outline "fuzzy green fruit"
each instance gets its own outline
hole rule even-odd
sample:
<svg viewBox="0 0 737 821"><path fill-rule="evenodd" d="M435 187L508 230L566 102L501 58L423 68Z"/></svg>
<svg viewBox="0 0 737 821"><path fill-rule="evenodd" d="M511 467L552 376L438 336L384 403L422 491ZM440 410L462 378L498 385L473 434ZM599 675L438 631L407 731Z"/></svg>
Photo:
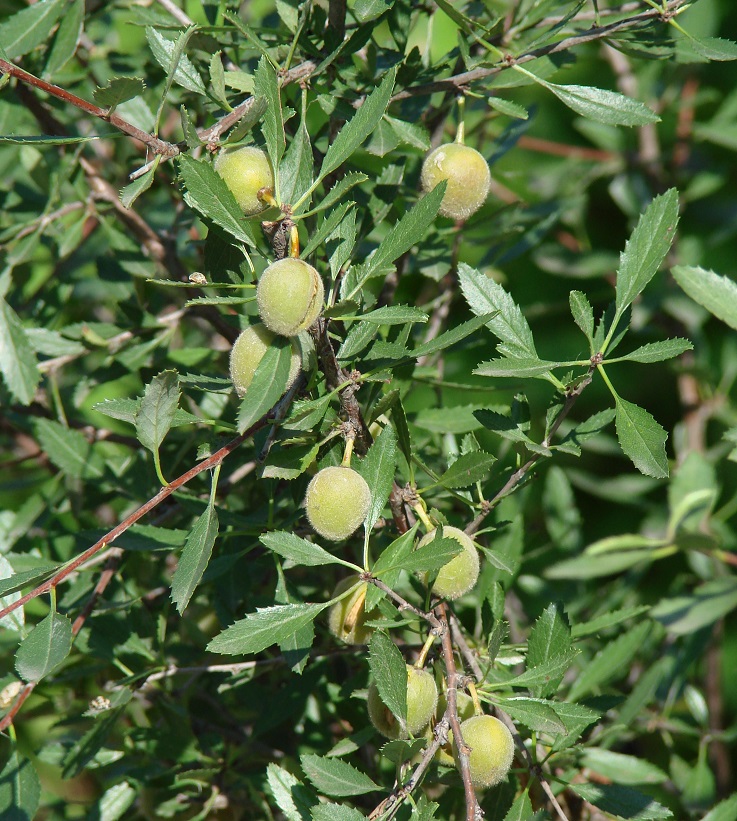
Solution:
<svg viewBox="0 0 737 821"><path fill-rule="evenodd" d="M274 185L274 176L270 162L264 150L251 146L220 150L213 167L228 186L245 215L250 216L258 214L269 205L258 198L258 192L265 188L272 192Z"/></svg>
<svg viewBox="0 0 737 821"><path fill-rule="evenodd" d="M456 540L463 546L464 550L452 558L450 562L440 569L432 588L432 592L436 595L448 599L456 599L473 588L478 578L479 572L479 559L478 552L470 537L461 530L450 526L444 526L442 530L442 536ZM424 536L418 544L418 548L430 543L435 537L439 530L435 529Z"/></svg>
<svg viewBox="0 0 737 821"><path fill-rule="evenodd" d="M260 277L257 288L257 301L260 318L267 327L275 333L290 337L310 327L321 313L324 300L324 288L322 280L316 269L301 259L293 258L284 258L273 263L266 268Z"/></svg>
<svg viewBox="0 0 737 821"><path fill-rule="evenodd" d="M505 780L510 769L514 756L514 740L509 730L500 720L488 715L478 715L463 721L460 728L463 739L470 749L469 762L471 781L475 787L491 787ZM452 750L458 764L458 752L455 743Z"/></svg>
<svg viewBox="0 0 737 821"><path fill-rule="evenodd" d="M379 614L375 611L371 614L366 614L364 607L368 583L362 583L352 594L337 602L329 610L329 630L337 638L349 645L367 644L374 629L364 626L367 619ZM332 599L356 584L358 576L351 576L339 582L334 591Z"/></svg>
<svg viewBox="0 0 737 821"><path fill-rule="evenodd" d="M456 698L458 718L461 722L473 716L475 711L472 698L464 692L459 690ZM439 748L436 754L436 759L438 763L450 767L455 766L452 749L453 735L452 729L448 731L448 744ZM444 715L447 708L447 700L446 693L442 693L439 698L436 715L437 721L441 720Z"/></svg>
<svg viewBox="0 0 737 821"><path fill-rule="evenodd" d="M243 330L234 343L230 356L230 375L237 393L239 397L243 397L252 381L256 370L267 349L273 344L276 335L259 322ZM298 340L294 337L291 341L292 354L291 352L288 388L292 385L300 372L302 359Z"/></svg>
<svg viewBox="0 0 737 821"><path fill-rule="evenodd" d="M457 143L448 143L440 146L427 155L424 161L421 174L422 189L429 193L441 180L447 180L447 187L439 210L439 214L458 220L465 220L482 206L488 195L491 179L488 164L482 155L473 148Z"/></svg>
<svg viewBox="0 0 737 821"><path fill-rule="evenodd" d="M367 702L369 717L373 725L381 734L390 739L407 738L409 733L414 736L422 732L434 714L438 698L437 688L433 675L426 670L407 665L407 713L406 730L403 731L399 721L382 701L375 683L369 686Z"/></svg>
<svg viewBox="0 0 737 821"><path fill-rule="evenodd" d="M331 466L321 470L313 477L308 486L304 502L308 519L314 530L325 538L334 541L339 541L348 537L365 521L371 497L370 488L361 475L349 467Z"/></svg>

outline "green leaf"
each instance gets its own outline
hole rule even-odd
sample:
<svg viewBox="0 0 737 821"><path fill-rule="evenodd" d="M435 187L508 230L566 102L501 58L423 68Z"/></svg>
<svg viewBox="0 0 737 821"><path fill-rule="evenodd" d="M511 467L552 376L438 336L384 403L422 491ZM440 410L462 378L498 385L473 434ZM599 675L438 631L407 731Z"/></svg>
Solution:
<svg viewBox="0 0 737 821"><path fill-rule="evenodd" d="M615 421L617 437L623 452L630 458L637 469L643 474L656 478L667 478L669 474L668 463L665 450L665 443L669 435L656 420L644 409L615 395L616 407Z"/></svg>
<svg viewBox="0 0 737 821"><path fill-rule="evenodd" d="M307 566L321 566L331 564L342 564L356 568L356 566L344 561L325 550L321 547L300 537L293 533L282 531L275 531L261 535L260 540L264 546L296 565Z"/></svg>
<svg viewBox="0 0 737 821"><path fill-rule="evenodd" d="M531 821L534 817L534 813L530 799L526 789L515 800L502 821Z"/></svg>
<svg viewBox="0 0 737 821"><path fill-rule="evenodd" d="M678 635L690 635L697 630L713 623L737 607L737 579L730 577L707 582L697 587L691 595L662 599L651 611L651 616L661 622L669 632Z"/></svg>
<svg viewBox="0 0 737 821"><path fill-rule="evenodd" d="M138 410L135 417L136 434L141 444L153 453L157 453L159 448L170 428L179 403L180 391L177 371L167 370L156 375L146 387Z"/></svg>
<svg viewBox="0 0 737 821"><path fill-rule="evenodd" d="M352 155L374 130L383 116L391 97L396 77L397 67L395 66L387 72L379 86L367 96L363 103L351 120L344 125L327 150L319 175L320 180L324 179L329 173L335 170Z"/></svg>
<svg viewBox="0 0 737 821"><path fill-rule="evenodd" d="M372 635L369 648L369 666L380 697L384 703L400 722L401 726L405 727L407 712L407 686L408 679L407 666L401 653L389 636L383 631L377 630Z"/></svg>
<svg viewBox="0 0 737 821"><path fill-rule="evenodd" d="M304 786L292 773L274 763L269 763L267 767L267 778L269 789L277 805L288 821L310 821L310 809L316 800L309 789Z"/></svg>
<svg viewBox="0 0 737 821"><path fill-rule="evenodd" d="M439 528L437 533L431 542L396 560L393 564L388 566L386 570L406 570L410 572L429 572L438 570L450 562L452 558L462 552L464 548L457 540L449 537L441 537Z"/></svg>
<svg viewBox="0 0 737 821"><path fill-rule="evenodd" d="M257 653L270 646L281 642L303 627L311 623L318 614L327 607L329 603L298 603L261 608L233 624L209 642L207 647L209 651L232 655L241 655Z"/></svg>
<svg viewBox="0 0 737 821"><path fill-rule="evenodd" d="M8 596L20 590L24 587L39 584L51 577L62 565L60 564L50 564L44 561L39 568L16 572L12 576L3 578L0 582L0 597ZM10 603L10 598L6 603L3 607Z"/></svg>
<svg viewBox="0 0 737 821"><path fill-rule="evenodd" d="M553 708L545 701L521 697L516 698L498 698L497 702L500 708L510 715L516 721L534 731L555 734L566 734L566 727Z"/></svg>
<svg viewBox="0 0 737 821"><path fill-rule="evenodd" d="M119 821L126 813L138 796L138 791L126 780L107 789L98 802L98 806L91 816L94 821Z"/></svg>
<svg viewBox="0 0 737 821"><path fill-rule="evenodd" d="M154 161L153 165L143 174L135 180L123 188L120 193L121 201L125 208L130 208L139 196L152 186L156 171L161 157L157 157Z"/></svg>
<svg viewBox="0 0 737 821"><path fill-rule="evenodd" d="M689 297L732 328L737 330L737 283L727 277L721 276L712 271L698 267L682 266L675 266L671 272L674 278Z"/></svg>
<svg viewBox="0 0 737 821"><path fill-rule="evenodd" d="M708 60L715 61L730 61L737 60L737 43L731 40L717 37L711 37L697 38L689 34L689 44L697 53Z"/></svg>
<svg viewBox="0 0 737 821"><path fill-rule="evenodd" d="M23 327L17 315L4 299L0 298L0 366L6 386L16 399L23 405L29 405L32 401L40 379L35 356Z"/></svg>
<svg viewBox="0 0 737 821"><path fill-rule="evenodd" d="M528 641L527 663L529 667L534 668L559 656L568 654L572 649L570 628L560 606L551 603L543 612L537 620L530 634ZM562 678L562 674L557 677L551 677L548 682L531 688L531 692L538 697L545 697L555 693Z"/></svg>
<svg viewBox="0 0 737 821"><path fill-rule="evenodd" d="M136 77L115 77L108 80L107 84L103 87L99 87L93 92L93 96L98 105L104 108L114 108L121 103L143 94L145 86L143 79Z"/></svg>
<svg viewBox="0 0 737 821"><path fill-rule="evenodd" d="M21 632L25 624L25 612L22 606L0 619L0 628ZM15 574L13 567L4 555L0 555L0 584L14 578ZM11 605L20 598L20 593L13 591L4 595L0 594L0 610Z"/></svg>
<svg viewBox="0 0 737 821"><path fill-rule="evenodd" d="M627 755L596 747L589 747L584 750L582 760L584 765L597 773L605 779L621 784L659 784L667 781L669 777L667 773L648 761L631 755Z"/></svg>
<svg viewBox="0 0 737 821"><path fill-rule="evenodd" d="M4 50L8 59L12 61L26 54L48 39L50 33L59 18L64 11L65 5L64 0L38 0L40 1L17 12L6 19L0 26L0 48Z"/></svg>
<svg viewBox="0 0 737 821"><path fill-rule="evenodd" d="M0 142L5 142L13 144L48 145L70 145L89 142L95 140L113 138L119 135L115 133L104 135L96 135L65 137L46 135L0 135Z"/></svg>
<svg viewBox="0 0 737 821"><path fill-rule="evenodd" d="M672 812L649 796L627 787L614 784L570 784L569 788L585 800L607 813L628 821L655 821L672 817Z"/></svg>
<svg viewBox="0 0 737 821"><path fill-rule="evenodd" d="M44 78L51 78L64 67L75 54L79 40L82 34L85 10L84 0L72 0L62 18L44 69Z"/></svg>
<svg viewBox="0 0 737 821"><path fill-rule="evenodd" d="M365 533L370 533L374 525L378 520L390 494L393 484L398 457L397 442L396 434L391 426L387 424L383 429L374 443L369 450L364 460L355 466L358 471L366 481L371 491L371 499L365 523Z"/></svg>
<svg viewBox="0 0 737 821"><path fill-rule="evenodd" d="M644 289L658 270L671 246L677 228L679 200L677 189L671 188L665 194L655 197L641 216L620 257L616 288L616 307L618 317Z"/></svg>
<svg viewBox="0 0 737 821"><path fill-rule="evenodd" d="M382 789L372 779L349 764L339 759L320 756L312 754L300 755L300 763L307 777L319 792L335 797L359 795Z"/></svg>
<svg viewBox="0 0 737 821"><path fill-rule="evenodd" d="M573 626L571 632L573 638L580 638L585 636L592 635L640 615L648 611L649 606L645 605L641 605L622 609L605 613L588 621Z"/></svg>
<svg viewBox="0 0 737 821"><path fill-rule="evenodd" d="M207 92L203 82L197 70L188 57L182 52L187 41L193 32L195 27L191 27L180 34L176 42L170 40L166 38L151 26L146 26L146 37L154 57L167 74L179 85L188 90L206 97ZM172 69L176 67L172 75Z"/></svg>
<svg viewBox="0 0 737 821"><path fill-rule="evenodd" d="M309 133L304 123L301 123L296 133L292 139L283 160L279 166L279 198L282 203L290 204L296 202L311 186L313 178L314 161ZM299 206L301 210L305 206Z"/></svg>
<svg viewBox="0 0 737 821"><path fill-rule="evenodd" d="M711 809L709 813L703 817L702 821L737 821L737 793L721 802Z"/></svg>
<svg viewBox="0 0 737 821"><path fill-rule="evenodd" d="M266 143L267 152L273 168L278 169L285 147L285 136L279 86L276 71L267 58L262 55L254 75L254 83L255 95L268 100L268 106L265 111L262 122L262 129Z"/></svg>
<svg viewBox="0 0 737 821"><path fill-rule="evenodd" d="M36 816L40 801L41 791L41 783L38 775L29 759L19 754L17 747L13 745L8 759L0 774L0 817L5 821L32 821Z"/></svg>
<svg viewBox="0 0 737 821"><path fill-rule="evenodd" d="M487 276L465 264L461 263L458 271L462 292L471 310L477 315L497 313L486 323L489 328L503 343L497 347L498 352L510 357L539 360L530 328L520 309L503 287Z"/></svg>
<svg viewBox="0 0 737 821"><path fill-rule="evenodd" d="M674 338L659 342L649 343L640 347L628 354L618 357L618 361L632 361L642 363L651 363L665 360L673 358L682 354L686 351L693 350L693 344L688 340L680 338Z"/></svg>
<svg viewBox="0 0 737 821"><path fill-rule="evenodd" d="M490 470L497 458L492 455L479 450L460 455L446 472L439 478L438 482L441 486L449 488L464 488L488 478Z"/></svg>
<svg viewBox="0 0 737 821"><path fill-rule="evenodd" d="M331 804L318 804L311 809L311 817L313 821L365 821L365 815L354 808L345 805Z"/></svg>
<svg viewBox="0 0 737 821"><path fill-rule="evenodd" d="M363 24L375 19L391 8L394 4L394 0L356 0L353 9L353 13L358 23Z"/></svg>
<svg viewBox="0 0 737 821"><path fill-rule="evenodd" d="M369 177L365 173L351 171L336 183L332 187L314 208L315 212L320 211L332 206L342 198L351 189L356 186L368 181ZM312 238L309 243L312 244Z"/></svg>
<svg viewBox="0 0 737 821"><path fill-rule="evenodd" d="M583 669L574 681L569 694L569 698L575 701L611 680L620 678L625 675L629 669L629 664L636 654L641 651L644 643L651 630L652 622L644 620L630 631L609 642Z"/></svg>
<svg viewBox="0 0 737 821"><path fill-rule="evenodd" d="M179 176L186 189L188 203L203 215L214 222L238 240L252 247L256 247L256 241L232 193L223 180L208 163L196 160L186 155L180 155L178 159L179 165Z"/></svg>
<svg viewBox="0 0 737 821"><path fill-rule="evenodd" d="M373 323L380 325L389 325L413 323L426 323L430 317L425 312L415 307L404 305L383 306L384 307L353 317L359 321Z"/></svg>
<svg viewBox="0 0 737 821"><path fill-rule="evenodd" d="M412 357L416 359L421 357L425 357L449 348L466 338L488 322L491 315L489 313L472 318L441 334L434 339L418 346L412 350Z"/></svg>
<svg viewBox="0 0 737 821"><path fill-rule="evenodd" d="M219 526L217 513L212 499L204 511L198 518L184 545L171 585L171 597L180 615L186 608L209 563Z"/></svg>
<svg viewBox="0 0 737 821"><path fill-rule="evenodd" d="M79 479L84 478L99 478L104 474L99 461L92 458L92 445L80 431L71 429L51 419L37 419L35 424L36 432L41 447L53 464L69 476Z"/></svg>
<svg viewBox="0 0 737 821"><path fill-rule="evenodd" d="M376 561L371 569L372 574L380 578L391 588L395 585L402 571L390 569L412 551L419 522L416 522L409 530L400 536L387 547L383 551ZM373 585L369 585L367 590L365 608L366 612L370 612L385 594Z"/></svg>
<svg viewBox="0 0 737 821"><path fill-rule="evenodd" d="M589 86L553 84L536 78L537 82L549 90L568 107L585 118L609 125L622 126L640 126L661 121L658 115L642 103L619 93L604 89Z"/></svg>
<svg viewBox="0 0 737 821"><path fill-rule="evenodd" d="M575 322L585 335L591 346L593 346L594 326L594 322L593 309L586 295L582 291L572 290L569 295L569 303L571 312Z"/></svg>
<svg viewBox="0 0 737 821"><path fill-rule="evenodd" d="M66 616L53 611L39 622L19 646L15 659L15 667L20 677L29 682L39 681L54 670L67 658L72 646L72 623Z"/></svg>
<svg viewBox="0 0 737 821"><path fill-rule="evenodd" d="M522 687L531 688L542 685L546 685L550 680L563 674L567 671L578 654L579 650L573 649L567 653L558 655L541 664L527 670L523 673L498 685L492 685L496 687Z"/></svg>
<svg viewBox="0 0 737 821"><path fill-rule="evenodd" d="M241 434L264 416L278 401L284 393L288 384L292 349L290 340L285 337L276 337L272 343L266 350L254 374L253 379L245 396L240 405L238 416L238 430Z"/></svg>
<svg viewBox="0 0 737 821"><path fill-rule="evenodd" d="M498 377L534 377L543 376L548 373L554 368L581 366L576 361L562 362L546 361L535 358L503 358L481 363L474 369L473 373L483 376Z"/></svg>
<svg viewBox="0 0 737 821"><path fill-rule="evenodd" d="M512 102L498 97L491 96L487 98L488 104L494 109L500 113L513 118L526 121L529 117L529 112L522 106Z"/></svg>

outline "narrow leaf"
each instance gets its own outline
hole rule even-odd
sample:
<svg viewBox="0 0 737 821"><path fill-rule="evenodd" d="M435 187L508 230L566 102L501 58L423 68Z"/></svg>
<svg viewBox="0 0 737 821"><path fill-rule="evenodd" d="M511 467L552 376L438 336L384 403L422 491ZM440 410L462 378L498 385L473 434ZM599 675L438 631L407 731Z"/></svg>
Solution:
<svg viewBox="0 0 737 821"><path fill-rule="evenodd" d="M484 480L488 477L489 472L496 459L493 455L480 451L475 451L461 455L439 479L437 483L448 488L463 488Z"/></svg>
<svg viewBox="0 0 737 821"><path fill-rule="evenodd" d="M91 461L92 447L90 443L80 431L68 428L58 422L48 419L38 419L35 424L36 432L41 447L53 464L69 476L76 478L99 478L104 474L100 465L95 462Z"/></svg>
<svg viewBox="0 0 737 821"><path fill-rule="evenodd" d="M300 762L306 775L320 793L336 797L358 795L382 789L372 779L349 764L339 759L308 754L300 756Z"/></svg>
<svg viewBox="0 0 737 821"><path fill-rule="evenodd" d="M292 348L289 340L284 337L277 337L264 354L254 374L253 379L240 406L238 416L238 431L242 433L256 422L274 406L285 392L289 377Z"/></svg>
<svg viewBox="0 0 737 821"><path fill-rule="evenodd" d="M672 817L673 813L650 796L630 788L616 784L570 784L569 787L586 801L602 810L608 814L630 821L656 821Z"/></svg>
<svg viewBox="0 0 737 821"><path fill-rule="evenodd" d="M9 757L0 773L0 817L5 821L31 821L36 817L41 795L41 782L30 760L18 752L17 747L13 745Z"/></svg>
<svg viewBox="0 0 737 821"><path fill-rule="evenodd" d="M40 622L34 628L19 646L15 659L15 667L20 677L27 681L39 681L61 664L69 654L72 644L72 622L64 615L53 611Z"/></svg>
<svg viewBox="0 0 737 821"><path fill-rule="evenodd" d="M44 71L44 77L51 78L64 67L74 55L83 30L85 7L84 0L71 0L70 4L65 11L56 34Z"/></svg>
<svg viewBox="0 0 737 821"><path fill-rule="evenodd" d="M363 461L356 466L358 470L368 484L371 491L371 499L365 525L366 532L370 533L374 525L380 516L392 489L398 456L396 433L391 425L387 425L381 432Z"/></svg>
<svg viewBox="0 0 737 821"><path fill-rule="evenodd" d="M560 85L546 82L537 78L538 82L549 90L568 107L585 118L610 125L620 126L640 126L661 121L658 115L642 103L619 93L595 87L576 85Z"/></svg>
<svg viewBox="0 0 737 821"><path fill-rule="evenodd" d="M651 343L644 345L628 354L618 358L624 361L632 361L642 363L649 363L666 360L679 356L685 352L693 349L693 344L688 340L680 338L674 338L659 342Z"/></svg>
<svg viewBox="0 0 737 821"><path fill-rule="evenodd" d="M19 11L6 19L0 26L0 46L5 52L9 60L15 60L29 52L37 46L46 41L56 22L64 10L65 4L64 0L41 0L36 3Z"/></svg>
<svg viewBox="0 0 737 821"><path fill-rule="evenodd" d="M372 635L369 648L369 664L373 678L382 701L404 726L407 714L407 666L401 653L389 636L383 631L377 630Z"/></svg>
<svg viewBox="0 0 737 821"><path fill-rule="evenodd" d="M347 564L318 545L308 541L292 533L281 531L268 532L260 537L261 544L296 565L309 566L321 566L331 564Z"/></svg>
<svg viewBox="0 0 737 821"><path fill-rule="evenodd" d="M33 399L40 377L34 354L23 327L17 315L4 299L0 298L0 368L6 385L15 398L24 405L29 405Z"/></svg>
<svg viewBox="0 0 737 821"><path fill-rule="evenodd" d="M474 369L474 373L482 376L499 377L516 377L527 378L543 376L548 373L554 368L581 366L576 361L566 362L545 361L540 359L504 358L481 363Z"/></svg>
<svg viewBox="0 0 737 821"><path fill-rule="evenodd" d="M185 610L209 563L215 540L218 534L218 517L212 500L197 520L185 543L178 565L172 580L171 597L180 614Z"/></svg>
<svg viewBox="0 0 737 821"><path fill-rule="evenodd" d="M268 100L268 104L262 120L262 128L270 161L274 169L278 168L285 149L285 136L279 86L276 71L266 57L262 55L254 75L254 85L255 95Z"/></svg>
<svg viewBox="0 0 737 821"><path fill-rule="evenodd" d="M176 42L169 40L151 26L146 26L146 37L154 57L168 75L175 66L172 77L173 81L188 90L206 97L207 92L203 82L197 70L188 57L183 53L183 48L194 30L194 26L182 32Z"/></svg>
<svg viewBox="0 0 737 821"><path fill-rule="evenodd" d="M594 323L593 309L588 299L584 293L580 291L575 290L570 292L569 297L569 301L571 312L575 322L582 331L591 345L593 345Z"/></svg>

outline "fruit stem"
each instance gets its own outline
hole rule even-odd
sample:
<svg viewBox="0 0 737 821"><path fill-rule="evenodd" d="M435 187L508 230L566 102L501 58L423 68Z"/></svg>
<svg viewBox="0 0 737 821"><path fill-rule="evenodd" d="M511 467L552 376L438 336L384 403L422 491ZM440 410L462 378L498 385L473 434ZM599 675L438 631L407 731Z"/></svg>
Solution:
<svg viewBox="0 0 737 821"><path fill-rule="evenodd" d="M458 107L458 119L459 119L456 138L455 142L462 145L464 144L465 136L465 123L464 119L465 107L465 98L463 95L459 95L456 100Z"/></svg>
<svg viewBox="0 0 737 821"><path fill-rule="evenodd" d="M413 509L421 521L427 533L434 529L434 526L427 514L424 506L421 500L413 505Z"/></svg>
<svg viewBox="0 0 737 821"><path fill-rule="evenodd" d="M483 710L480 703L477 690L473 681L469 681L467 687L472 699L474 705L474 709L475 715L483 715Z"/></svg>
<svg viewBox="0 0 737 821"><path fill-rule="evenodd" d="M267 187L265 187L258 190L257 195L257 199L263 202L272 207L278 207L278 203L274 196L272 189Z"/></svg>
<svg viewBox="0 0 737 821"><path fill-rule="evenodd" d="M436 636L431 633L427 638L419 655L417 660L413 666L417 669L421 669L424 667L427 655L435 640Z"/></svg>
<svg viewBox="0 0 737 821"><path fill-rule="evenodd" d="M341 464L342 467L349 468L351 461L354 448L355 439L355 435L351 436L347 436L343 458Z"/></svg>

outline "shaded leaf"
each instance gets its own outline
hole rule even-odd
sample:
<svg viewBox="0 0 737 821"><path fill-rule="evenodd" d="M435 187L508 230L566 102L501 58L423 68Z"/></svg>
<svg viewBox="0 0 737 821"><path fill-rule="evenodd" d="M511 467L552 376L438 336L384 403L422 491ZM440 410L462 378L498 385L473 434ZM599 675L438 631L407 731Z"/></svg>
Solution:
<svg viewBox="0 0 737 821"><path fill-rule="evenodd" d="M15 667L20 677L27 681L39 681L60 665L69 654L72 644L72 623L66 616L53 611L34 627L34 628L19 646L15 659Z"/></svg>

